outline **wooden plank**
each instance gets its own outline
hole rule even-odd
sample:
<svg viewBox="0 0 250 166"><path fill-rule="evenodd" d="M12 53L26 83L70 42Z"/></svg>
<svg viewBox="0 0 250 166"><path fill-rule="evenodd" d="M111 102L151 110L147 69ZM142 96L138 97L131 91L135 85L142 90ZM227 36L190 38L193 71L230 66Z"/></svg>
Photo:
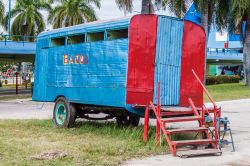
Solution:
<svg viewBox="0 0 250 166"><path fill-rule="evenodd" d="M193 121L199 120L202 118L198 116L186 116L188 117L184 116L186 117L181 117L167 118L162 118L161 121L165 123L170 122L168 123L174 122L178 122Z"/></svg>
<svg viewBox="0 0 250 166"><path fill-rule="evenodd" d="M177 112L181 112L192 111L192 108L188 107L162 107L161 109L162 111Z"/></svg>
<svg viewBox="0 0 250 166"><path fill-rule="evenodd" d="M192 150L182 151L178 151L176 155L179 157L191 157L198 156L209 155L213 155L217 154L221 155L223 153L218 149L205 149L201 150Z"/></svg>
<svg viewBox="0 0 250 166"><path fill-rule="evenodd" d="M170 134L182 133L189 132L201 132L209 129L205 128L206 127L199 127L197 128L186 128L176 129L168 130L166 131Z"/></svg>
<svg viewBox="0 0 250 166"><path fill-rule="evenodd" d="M215 140L211 139L198 139L194 140L186 140L176 141L172 141L174 144L179 145L195 145L204 144L208 144L216 142Z"/></svg>

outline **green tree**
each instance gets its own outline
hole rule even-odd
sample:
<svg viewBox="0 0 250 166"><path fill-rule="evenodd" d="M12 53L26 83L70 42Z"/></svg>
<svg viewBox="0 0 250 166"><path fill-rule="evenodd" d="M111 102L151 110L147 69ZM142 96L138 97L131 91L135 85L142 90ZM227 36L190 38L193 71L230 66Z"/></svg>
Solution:
<svg viewBox="0 0 250 166"><path fill-rule="evenodd" d="M243 63L244 71L245 85L249 86L250 84L250 32L250 1L248 0L216 0L214 11L216 16L215 19L215 23L217 27L217 29L221 31L224 30L229 30L230 32L235 31L243 33L242 30L242 26L244 21L246 24L246 31L244 35L241 39L243 46Z"/></svg>
<svg viewBox="0 0 250 166"><path fill-rule="evenodd" d="M0 0L0 21L1 23L4 17L5 12L5 8L3 2Z"/></svg>
<svg viewBox="0 0 250 166"><path fill-rule="evenodd" d="M217 17L216 18L216 24L218 29L222 30L227 28L231 31L234 30L242 33L242 27L244 21L246 24L246 30L244 35L242 35L243 53L243 61L244 71L245 85L249 86L250 84L250 32L250 1L248 0L228 0L230 1L224 0L217 0L220 2L220 6L218 5L216 13Z"/></svg>
<svg viewBox="0 0 250 166"><path fill-rule="evenodd" d="M151 14L155 13L155 9L161 9L165 10L168 9L172 12L178 17L182 17L186 13L187 7L187 3L189 3L189 0L142 0L142 4L141 13L144 14ZM132 12L133 8L133 0L116 0L116 2L119 8L120 9L126 12Z"/></svg>
<svg viewBox="0 0 250 166"><path fill-rule="evenodd" d="M245 37L244 35L242 39L243 47L243 61L244 71L245 85L249 86L250 84L250 80L249 82L250 76L250 35L250 1L248 0L232 0L232 14L234 26L237 29L241 29L243 21L247 22L246 23L246 28ZM229 11L230 13L230 10Z"/></svg>
<svg viewBox="0 0 250 166"><path fill-rule="evenodd" d="M53 25L53 28L67 27L70 26L80 24L97 20L97 17L94 8L95 5L99 9L101 5L100 0L54 0L59 3L49 14L48 18L48 22Z"/></svg>
<svg viewBox="0 0 250 166"><path fill-rule="evenodd" d="M11 34L13 35L34 36L38 35L40 32L44 31L45 27L45 25L44 18L41 12L42 10L46 11L50 11L51 7L49 2L45 0L16 0L16 3L14 7L11 11L11 19L13 19L11 27ZM7 31L8 19L8 12L4 20L4 26Z"/></svg>
<svg viewBox="0 0 250 166"><path fill-rule="evenodd" d="M203 27L205 30L207 37L208 38L210 27L214 19L216 7L218 6L217 3L218 5L218 0L193 0L194 3L196 7L202 14L201 22Z"/></svg>

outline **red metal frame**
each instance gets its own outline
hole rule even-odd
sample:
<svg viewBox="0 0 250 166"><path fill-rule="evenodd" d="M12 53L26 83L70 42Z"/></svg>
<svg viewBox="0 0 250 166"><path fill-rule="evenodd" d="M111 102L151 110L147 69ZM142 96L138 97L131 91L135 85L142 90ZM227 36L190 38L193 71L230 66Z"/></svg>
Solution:
<svg viewBox="0 0 250 166"><path fill-rule="evenodd" d="M164 126L163 123L159 123L160 129L162 129L164 135L169 145L169 147L172 153L175 154L176 150L176 148L174 148L175 144L173 144L168 135L165 128L165 124ZM157 109L154 105L153 102L150 102L150 106L156 116L156 121L161 122L160 118L158 115L157 117L158 113Z"/></svg>
<svg viewBox="0 0 250 166"><path fill-rule="evenodd" d="M171 141L169 135L175 133L175 132L168 131L166 128L166 124L172 122L180 122L189 121L191 120L186 117L182 118L173 118L161 119L161 112L160 93L160 81L158 84L158 101L156 106L154 105L152 101L151 101L149 106L147 107L146 108L145 113L144 126L143 141L146 143L148 135L149 121L150 114L150 110L153 110L154 113L156 118L156 142L158 146L160 143L160 131L162 131L169 146L171 153L175 156L176 156L177 150L177 145L187 144L187 146L190 142L175 141ZM214 118L215 134L214 132L215 140L212 140L212 139L207 129L204 130L202 127L204 127L204 121L205 110L209 115L209 113L205 106L201 108L203 112L199 113L196 106L191 98L188 99L188 100L193 112L193 114L196 116L191 118L193 120L191 121L196 120L200 122L200 127L197 131L194 127L194 129L190 129L187 131L192 132L205 132L206 138L209 140L205 140L205 143L210 143L211 143L214 148L218 149L218 133L217 129L216 118ZM194 71L192 71L196 77L198 81L198 82L202 84L202 87L209 97L214 105L214 109L216 109L216 110L212 112L214 113L214 117L217 117L217 106L203 84L202 83ZM193 140L193 143L191 140L191 144L205 144L200 140ZM178 133L184 132L186 130L181 130L183 131L178 131Z"/></svg>
<svg viewBox="0 0 250 166"><path fill-rule="evenodd" d="M160 121L157 120L156 123L156 137L157 145L160 145ZM161 110L160 101L160 82L158 82L158 95L157 110L157 116L160 117L160 113L161 111L160 108Z"/></svg>
<svg viewBox="0 0 250 166"><path fill-rule="evenodd" d="M149 122L149 118L150 114L149 107L146 107L144 121L144 127L143 140L146 144L147 141L148 132Z"/></svg>
<svg viewBox="0 0 250 166"><path fill-rule="evenodd" d="M18 74L20 73L16 72L16 95L18 95Z"/></svg>
<svg viewBox="0 0 250 166"><path fill-rule="evenodd" d="M218 148L218 134L217 121L217 117L219 117L220 119L221 114L221 110L216 104L212 97L202 82L199 78L194 70L192 68L192 71L197 80L203 89L203 90L209 99L212 104L213 104L214 108L213 112L214 116L214 123L213 121L214 129L214 134L216 142L216 148ZM206 110L202 109L202 115L205 115L204 111ZM204 121L205 116L203 116L203 124L205 120Z"/></svg>

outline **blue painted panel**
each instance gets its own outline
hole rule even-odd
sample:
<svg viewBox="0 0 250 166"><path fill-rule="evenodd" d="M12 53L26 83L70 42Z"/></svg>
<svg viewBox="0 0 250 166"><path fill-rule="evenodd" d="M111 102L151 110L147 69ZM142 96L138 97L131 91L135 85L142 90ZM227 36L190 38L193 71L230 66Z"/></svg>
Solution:
<svg viewBox="0 0 250 166"><path fill-rule="evenodd" d="M180 79L181 69L180 71L181 66L182 46L182 40L184 23L180 20L177 20L162 16L159 16L158 21L157 45L156 52L156 60L155 75L154 98L154 103L157 103L157 92L158 82L161 81L161 105L178 105L180 101Z"/></svg>
<svg viewBox="0 0 250 166"><path fill-rule="evenodd" d="M35 55L36 49L36 43L34 42L23 42L7 41L0 41L0 54L18 54L31 55Z"/></svg>
<svg viewBox="0 0 250 166"><path fill-rule="evenodd" d="M63 95L70 101L79 103L101 105L109 106L126 107L126 90L128 51L128 39L118 39L120 40L104 41L80 44L64 46L54 47L49 48L48 66L47 87L47 96L46 101L52 101L59 95ZM71 64L63 65L63 57L65 54L74 58L78 55L84 55L84 57L88 56L88 64ZM42 86L38 91L45 91ZM34 99L38 98L35 93ZM37 67L41 70L41 65ZM42 71L36 71L36 73L40 73ZM39 57L43 55L39 53ZM39 62L41 59L38 59Z"/></svg>
<svg viewBox="0 0 250 166"><path fill-rule="evenodd" d="M47 99L47 83L48 65L48 49L42 49L40 50L39 51L39 56L36 56L35 59L35 69L34 88L35 89L33 92L33 100L46 101Z"/></svg>
<svg viewBox="0 0 250 166"><path fill-rule="evenodd" d="M239 34L229 33L229 41L241 41L241 35Z"/></svg>

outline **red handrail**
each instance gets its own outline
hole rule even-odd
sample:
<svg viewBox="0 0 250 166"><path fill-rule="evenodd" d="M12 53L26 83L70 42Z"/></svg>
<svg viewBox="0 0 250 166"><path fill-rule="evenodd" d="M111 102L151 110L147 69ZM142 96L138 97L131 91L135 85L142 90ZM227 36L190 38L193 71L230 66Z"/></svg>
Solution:
<svg viewBox="0 0 250 166"><path fill-rule="evenodd" d="M218 108L212 97L205 87L204 85L199 78L194 70L192 68L192 71L194 75L202 87L204 91L213 105L214 105L215 108Z"/></svg>
<svg viewBox="0 0 250 166"><path fill-rule="evenodd" d="M192 68L192 71L197 80L203 89L203 90L206 94L209 99L213 105L214 107L214 131L215 133L214 134L216 142L216 146L218 149L218 137L217 122L217 111L221 111L222 110L218 109L218 107L214 101L212 97L202 82L199 78L195 71ZM202 113L204 116L204 112ZM201 110L203 111L205 110ZM220 113L219 114L220 116ZM203 118L204 120L204 117Z"/></svg>
<svg viewBox="0 0 250 166"><path fill-rule="evenodd" d="M149 105L153 111L156 117L156 121L160 122L159 123L159 125L161 129L162 130L165 137L167 141L170 146L169 147L172 153L173 152L174 152L173 144L172 144L170 139L165 131L165 124L161 123L161 120L159 116L158 117L158 112L153 103L154 102L150 102L150 105Z"/></svg>

